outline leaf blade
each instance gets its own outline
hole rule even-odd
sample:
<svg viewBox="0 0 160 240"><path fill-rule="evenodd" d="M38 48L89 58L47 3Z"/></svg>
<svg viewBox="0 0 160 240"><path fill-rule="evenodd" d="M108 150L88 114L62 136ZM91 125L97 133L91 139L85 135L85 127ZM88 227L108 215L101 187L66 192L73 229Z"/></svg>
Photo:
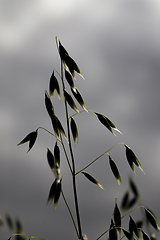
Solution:
<svg viewBox="0 0 160 240"><path fill-rule="evenodd" d="M122 182L119 171L115 163L111 157L112 156L108 155L109 157L109 162L112 172L116 179L119 185L122 185Z"/></svg>
<svg viewBox="0 0 160 240"><path fill-rule="evenodd" d="M54 93L54 91L56 91L59 98L60 100L61 98L60 92L60 88L58 82L58 81L54 74L54 70L50 78L49 87L49 93L50 97L52 97Z"/></svg>
<svg viewBox="0 0 160 240"><path fill-rule="evenodd" d="M132 236L131 236L130 232L124 229L123 230L124 234L127 238L128 239L130 240Z"/></svg>
<svg viewBox="0 0 160 240"><path fill-rule="evenodd" d="M70 72L73 77L74 78L75 78L75 74L74 71L76 71L84 80L84 78L78 66L74 60L70 57L67 51L62 45L59 39L59 52L61 59L62 60L65 67L65 68L69 67L68 68Z"/></svg>
<svg viewBox="0 0 160 240"><path fill-rule="evenodd" d="M60 150L58 146L57 141L56 142L56 143L54 147L54 153L55 161L60 167Z"/></svg>
<svg viewBox="0 0 160 240"><path fill-rule="evenodd" d="M127 209L129 200L129 192L127 191L124 195L121 202L121 209L124 209L122 210Z"/></svg>
<svg viewBox="0 0 160 240"><path fill-rule="evenodd" d="M50 202L50 205L55 197L55 195L57 187L57 181L55 178L55 180L51 186L48 197L47 202L48 205Z"/></svg>
<svg viewBox="0 0 160 240"><path fill-rule="evenodd" d="M130 233L134 232L139 239L141 239L140 234L140 233L137 226L135 222L131 216L128 217L130 217L129 226Z"/></svg>
<svg viewBox="0 0 160 240"><path fill-rule="evenodd" d="M78 140L79 136L78 138L78 131L77 126L74 119L71 117L71 123L70 121L72 135L73 137L74 142L76 145L76 141L78 143L79 138Z"/></svg>
<svg viewBox="0 0 160 240"><path fill-rule="evenodd" d="M159 231L160 229L158 222L156 218L150 210L146 208L144 208L146 215L147 218L150 223L155 229L157 231Z"/></svg>
<svg viewBox="0 0 160 240"><path fill-rule="evenodd" d="M72 80L72 75L70 74L68 70L65 69L65 77L68 83L73 90L75 88L73 78Z"/></svg>
<svg viewBox="0 0 160 240"><path fill-rule="evenodd" d="M64 96L67 102L72 109L78 113L79 113L79 111L73 99L69 93L64 89Z"/></svg>
<svg viewBox="0 0 160 240"><path fill-rule="evenodd" d="M111 120L102 114L95 112L94 112L98 118L101 123L114 135L116 136L114 132L113 133L113 129L119 132L120 133L121 133L112 122Z"/></svg>
<svg viewBox="0 0 160 240"><path fill-rule="evenodd" d="M58 181L57 186L56 192L54 198L54 208L55 210L58 204L59 199L61 194L61 181Z"/></svg>
<svg viewBox="0 0 160 240"><path fill-rule="evenodd" d="M90 181L98 186L102 189L104 189L102 185L93 177L89 174L85 172L82 172L82 174L84 174L87 179L90 180Z"/></svg>
<svg viewBox="0 0 160 240"><path fill-rule="evenodd" d="M53 128L55 133L56 137L59 138L59 132L63 133L62 134L66 139L68 141L67 137L64 130L62 125L60 121L56 115L54 114L51 119Z"/></svg>
<svg viewBox="0 0 160 240"><path fill-rule="evenodd" d="M140 198L139 197L138 189L137 188L135 184L131 178L130 179L129 181L131 189L136 199Z"/></svg>
<svg viewBox="0 0 160 240"><path fill-rule="evenodd" d="M115 203L114 214L114 219L115 225L117 229L117 231L120 237L121 235L121 214L117 204L117 202Z"/></svg>
<svg viewBox="0 0 160 240"><path fill-rule="evenodd" d="M19 143L16 145L18 146L27 142L29 142L29 147L27 153L31 150L35 143L38 135L38 130L34 131L30 133Z"/></svg>
<svg viewBox="0 0 160 240"><path fill-rule="evenodd" d="M95 112L95 113L97 116L100 122L113 134L114 134L108 120L108 118L101 114Z"/></svg>
<svg viewBox="0 0 160 240"><path fill-rule="evenodd" d="M131 149L132 148L128 147L125 143L124 145L126 149L126 157L129 164L133 172L135 173L134 168L133 162L138 168L140 168L143 173L144 173L143 169L140 163L135 154Z"/></svg>
<svg viewBox="0 0 160 240"><path fill-rule="evenodd" d="M54 114L54 109L50 98L47 91L45 91L45 103L46 109L50 117L51 119Z"/></svg>
<svg viewBox="0 0 160 240"><path fill-rule="evenodd" d="M151 240L151 238L141 229L142 234L143 236L143 240Z"/></svg>
<svg viewBox="0 0 160 240"><path fill-rule="evenodd" d="M78 102L84 110L88 112L88 110L86 109L84 101L80 93L76 87L73 89L71 88L72 93Z"/></svg>
<svg viewBox="0 0 160 240"><path fill-rule="evenodd" d="M117 240L118 239L117 232L117 231L114 224L113 219L111 219L111 221L109 233L109 240Z"/></svg>
<svg viewBox="0 0 160 240"><path fill-rule="evenodd" d="M52 171L53 169L55 164L54 161L54 157L52 153L48 147L47 150L47 157L48 163L51 169Z"/></svg>

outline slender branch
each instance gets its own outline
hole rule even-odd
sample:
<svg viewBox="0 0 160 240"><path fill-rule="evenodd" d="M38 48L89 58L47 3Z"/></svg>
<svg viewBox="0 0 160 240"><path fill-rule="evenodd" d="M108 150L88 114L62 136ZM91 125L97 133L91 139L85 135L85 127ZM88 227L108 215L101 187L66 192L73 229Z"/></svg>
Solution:
<svg viewBox="0 0 160 240"><path fill-rule="evenodd" d="M43 129L44 130L56 138L58 142L59 141L62 145L63 149L68 163L71 173L72 173L72 169L68 158L67 153L65 149L65 148L61 134L60 135L61 140L56 137L56 136L46 129L42 127L38 127L37 130L39 129Z"/></svg>
<svg viewBox="0 0 160 240"><path fill-rule="evenodd" d="M69 117L70 118L79 114L83 112L86 112L86 110L82 110L80 111L77 113L76 113ZM88 112L91 111L94 113L96 112L90 109L87 109Z"/></svg>
<svg viewBox="0 0 160 240"><path fill-rule="evenodd" d="M65 156L67 160L67 162L69 166L71 173L73 174L71 166L69 160L65 147L63 141L61 134L60 133L61 142L65 155Z"/></svg>
<svg viewBox="0 0 160 240"><path fill-rule="evenodd" d="M42 127L39 127L35 130L38 131L40 129L42 129L49 133L50 134L57 139L57 141L61 142L59 138L58 138L52 133L46 129Z"/></svg>
<svg viewBox="0 0 160 240"><path fill-rule="evenodd" d="M14 234L8 239L10 239L14 236L22 236L29 237L31 240L31 238L36 239L43 240L47 240L42 238L41 238L29 235L25 234Z"/></svg>
<svg viewBox="0 0 160 240"><path fill-rule="evenodd" d="M78 235L79 237L78 232L74 219L69 206L65 197L63 191L61 191L62 195L63 198L68 210L72 220L74 226L77 234L77 237Z"/></svg>
<svg viewBox="0 0 160 240"><path fill-rule="evenodd" d="M70 118L75 116L83 112L86 112L86 110L83 110L79 111L79 112L74 114L68 117ZM89 111L88 109L87 111Z"/></svg>
<svg viewBox="0 0 160 240"><path fill-rule="evenodd" d="M72 169L70 164L69 161L66 150L65 149L65 148L61 134L60 135L61 140L56 137L56 136L46 129L42 127L38 127L36 131L39 129L43 129L44 130L56 138L58 142L59 141L62 145L63 149L68 163L71 173L72 173Z"/></svg>
<svg viewBox="0 0 160 240"><path fill-rule="evenodd" d="M144 206L140 205L142 206L139 206L126 213L126 214L121 217L121 219L122 219L128 215L132 212L140 208L144 208ZM102 237L109 231L112 229L110 228L108 229L104 232L97 238L95 239L98 240Z"/></svg>
<svg viewBox="0 0 160 240"><path fill-rule="evenodd" d="M58 71L54 68L53 71L55 71L58 75L61 79L61 76Z"/></svg>
<svg viewBox="0 0 160 240"><path fill-rule="evenodd" d="M73 188L75 204L77 220L79 235L79 239L83 238L82 237L82 234L80 218L78 203L77 191L76 188L75 171L75 165L73 153L72 148L70 134L69 122L68 111L66 99L64 98L65 107L66 113L67 126L68 134L69 147L72 161L72 174L73 184ZM63 90L65 89L63 77L63 64L61 59L61 81L62 79Z"/></svg>
<svg viewBox="0 0 160 240"><path fill-rule="evenodd" d="M80 173L90 166L100 158L111 150L115 147L121 144L125 144L122 142L120 142L118 143L106 151L98 157L92 161L92 162L82 169L75 174L76 175Z"/></svg>

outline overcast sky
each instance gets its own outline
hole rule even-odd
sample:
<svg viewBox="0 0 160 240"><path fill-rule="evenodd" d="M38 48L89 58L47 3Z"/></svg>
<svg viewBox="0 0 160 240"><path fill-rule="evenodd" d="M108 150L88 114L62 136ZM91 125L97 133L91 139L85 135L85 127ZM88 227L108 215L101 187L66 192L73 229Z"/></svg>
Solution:
<svg viewBox="0 0 160 240"><path fill-rule="evenodd" d="M77 175L77 184L83 231L92 240L99 236L110 224L110 218L113 212L115 197L117 197L119 206L122 197L128 187L128 177L131 176L137 184L142 195L145 206L149 206L160 220L159 200L160 164L160 131L159 127L160 117L159 109L160 97L160 32L159 28L160 18L160 2L156 0L66 0L22 0L0 0L0 120L0 134L1 138L0 151L1 155L0 180L0 213L3 218L8 211L14 219L18 217L22 221L25 233L50 240L55 239L77 239L69 214L61 197L55 213L52 206L46 206L47 197L54 177L48 165L46 156L47 148L53 149L55 140L43 130L39 131L38 139L33 149L27 155L28 144L21 146L16 146L28 133L41 126L53 131L44 104L44 91L48 89L49 80L54 68L60 71L60 63L55 41L57 35L73 59L78 63L85 80L76 75L76 85L83 97L87 107L105 115L113 121L122 134L117 133L115 137L100 124L92 112L84 113L76 117L79 133L79 144L74 148L77 168L79 170L118 142L124 142L135 152L144 169L145 175L136 167L136 176L132 173L126 160L124 148L121 144L114 149L110 153L120 170L123 185L119 187L110 170L107 156L105 156L85 171L94 176L105 187L104 191L90 183L83 175ZM70 176L65 176L63 180L63 189L69 204L73 210L72 190ZM53 99L57 115L65 125L65 122L62 104L55 95ZM69 169L62 152L61 161L61 174L68 173ZM0 229L1 238L8 239L11 233ZM70 114L74 114L71 109Z"/></svg>

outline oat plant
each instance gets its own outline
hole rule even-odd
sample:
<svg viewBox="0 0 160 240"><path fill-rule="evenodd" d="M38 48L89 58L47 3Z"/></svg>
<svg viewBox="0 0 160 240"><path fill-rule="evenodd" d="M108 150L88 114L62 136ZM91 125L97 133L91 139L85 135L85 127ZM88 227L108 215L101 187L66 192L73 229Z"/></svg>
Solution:
<svg viewBox="0 0 160 240"><path fill-rule="evenodd" d="M53 132L48 131L45 127L39 127L35 130L29 133L18 145L20 145L29 142L28 152L32 149L37 139L38 133L40 130L44 130L53 136L54 143L53 150L47 149L47 158L49 166L53 172L55 178L50 188L47 203L54 203L54 208L56 209L60 197L62 197L70 215L77 235L77 239L82 240L87 240L87 233L84 234L82 228L77 191L76 178L78 174L82 174L86 178L92 183L103 189L103 187L88 171L88 167L97 161L103 156L106 155L108 159L108 163L113 174L119 185L122 184L121 176L115 160L111 156L111 150L115 149L117 145L121 145L125 149L126 161L130 167L132 172L135 172L135 167L137 167L144 173L143 169L140 162L131 148L123 142L120 142L104 152L82 169L76 172L76 160L74 156L73 144L78 142L79 135L75 117L83 112L93 112L93 117L97 118L97 124L99 123L103 125L111 134L115 135L115 131L121 133L113 122L104 114L86 108L83 98L76 86L75 74L79 74L83 78L84 78L77 64L69 54L62 44L59 38L56 36L56 43L60 59L60 73L58 73L56 69L53 70L49 82L49 91L45 91L45 106L53 128ZM151 225L155 230L159 231L159 226L156 218L152 211L145 207L141 203L139 194L136 185L131 178L129 181L130 190L133 196L131 198L128 191L125 193L120 207L118 206L117 199L113 199L113 213L110 224L99 236L94 236L96 240L100 239L106 234L105 238L110 240L127 239L131 240L138 239L142 239L146 240L153 239L152 230L147 232L143 229L149 229L148 225ZM76 220L74 218L64 193L63 188L63 176L60 171L61 161L60 162L61 151L63 151L69 168L69 173L72 179L73 195L75 205ZM56 92L59 99L63 99L60 104L64 104L66 126L62 125L61 121L56 114L56 110L52 100ZM141 221L136 222L131 215L136 209L141 209L142 213ZM128 217L128 226L127 231L122 225L122 220L124 217ZM40 238L23 234L27 239ZM69 113L72 108L76 113L72 115ZM13 235L8 239L12 239ZM64 236L65 240L68 236ZM58 239L58 235L57 237L53 239Z"/></svg>

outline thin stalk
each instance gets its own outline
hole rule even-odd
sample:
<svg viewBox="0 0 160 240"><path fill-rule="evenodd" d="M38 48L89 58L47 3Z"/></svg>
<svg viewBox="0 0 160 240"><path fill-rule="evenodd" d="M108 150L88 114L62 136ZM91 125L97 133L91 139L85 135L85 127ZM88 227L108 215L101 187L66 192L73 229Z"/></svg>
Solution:
<svg viewBox="0 0 160 240"><path fill-rule="evenodd" d="M63 191L61 191L62 195L63 198L68 210L72 220L73 224L75 228L75 230L77 234L77 237L78 235L79 237L78 232L74 219L69 206L64 195Z"/></svg>
<svg viewBox="0 0 160 240"><path fill-rule="evenodd" d="M60 133L60 138L62 139L57 139L57 137L49 131L46 129L42 127L38 127L36 131L40 129L42 129L49 133L50 134L58 140L56 141L59 141L62 145L66 158L71 172L72 174L72 169L68 158L67 153L65 149L65 148L61 134Z"/></svg>
<svg viewBox="0 0 160 240"><path fill-rule="evenodd" d="M63 141L61 134L60 133L61 142L65 155L66 158L71 172L73 175L72 170L69 160L65 147Z"/></svg>
<svg viewBox="0 0 160 240"><path fill-rule="evenodd" d="M79 239L83 238L82 237L82 234L80 218L78 203L77 191L76 188L75 171L75 164L72 148L70 135L69 120L67 104L66 100L64 98L65 105L66 115L67 125L68 135L69 147L71 156L72 164L72 175L73 185L73 189L74 195L75 205L77 220L79 235ZM63 91L65 89L63 77L63 64L61 59L61 78L63 87Z"/></svg>
<svg viewBox="0 0 160 240"><path fill-rule="evenodd" d="M29 235L25 234L14 234L7 240L9 240L14 236L21 236L30 237L28 238L32 239L30 238L42 240L46 240L46 239L41 238Z"/></svg>
<svg viewBox="0 0 160 240"><path fill-rule="evenodd" d="M80 173L90 166L100 158L111 150L118 145L123 144L125 143L122 142L120 142L118 143L106 151L95 159L89 164L85 167L79 171L74 175L76 175Z"/></svg>
<svg viewBox="0 0 160 240"><path fill-rule="evenodd" d="M140 205L142 206L139 206L133 209L121 217L121 220L132 212L140 208L144 208L144 206ZM104 232L97 238L95 239L98 240L102 237L109 231L112 229L110 228L108 229Z"/></svg>
<svg viewBox="0 0 160 240"><path fill-rule="evenodd" d="M38 129L43 129L44 130L50 134L57 139L57 141L61 142L60 139L59 139L52 133L46 129L42 127L38 127L36 131L40 130Z"/></svg>

